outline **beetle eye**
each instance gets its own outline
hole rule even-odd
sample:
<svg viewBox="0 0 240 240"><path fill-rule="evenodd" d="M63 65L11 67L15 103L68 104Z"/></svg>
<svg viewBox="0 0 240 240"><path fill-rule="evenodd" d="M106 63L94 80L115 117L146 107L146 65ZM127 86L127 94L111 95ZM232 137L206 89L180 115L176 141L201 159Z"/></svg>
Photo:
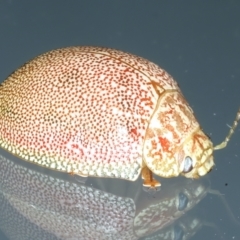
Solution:
<svg viewBox="0 0 240 240"><path fill-rule="evenodd" d="M185 156L184 163L183 173L187 173L191 171L193 168L192 164L193 164L192 158L188 156L186 158Z"/></svg>

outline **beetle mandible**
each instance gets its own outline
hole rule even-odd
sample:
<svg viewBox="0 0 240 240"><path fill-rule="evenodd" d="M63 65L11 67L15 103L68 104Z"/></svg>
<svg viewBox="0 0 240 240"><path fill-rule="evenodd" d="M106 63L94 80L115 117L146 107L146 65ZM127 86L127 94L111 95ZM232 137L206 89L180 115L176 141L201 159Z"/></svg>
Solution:
<svg viewBox="0 0 240 240"><path fill-rule="evenodd" d="M69 47L51 51L39 56L22 66L9 76L0 86L0 146L15 155L27 161L52 169L87 176L118 178L135 181L142 172L143 185L147 187L157 187L161 184L153 178L152 173L167 178L183 175L189 178L197 178L204 175L211 170L214 164L213 159L213 151L225 147L235 129L240 118L240 109L226 139L220 144L214 147L210 139L205 135L195 117L191 108L182 94L177 84L169 74L155 64L143 58L127 53L113 49L97 47Z"/></svg>

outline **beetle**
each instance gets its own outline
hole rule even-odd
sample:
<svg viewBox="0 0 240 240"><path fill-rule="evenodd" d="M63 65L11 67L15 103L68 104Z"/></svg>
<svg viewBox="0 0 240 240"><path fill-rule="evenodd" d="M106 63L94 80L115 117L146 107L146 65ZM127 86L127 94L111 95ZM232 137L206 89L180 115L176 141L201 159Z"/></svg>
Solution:
<svg viewBox="0 0 240 240"><path fill-rule="evenodd" d="M178 85L168 73L155 64L143 58L128 53L108 48L83 46L81 47L70 47L54 50L43 54L28 62L11 74L0 86L0 146L15 155L22 159L48 168L80 175L85 177L89 176L125 179L135 181L142 172L143 186L153 188L160 186L159 182L152 177L153 173L159 176L168 178L183 175L189 178L197 178L204 175L211 170L214 164L213 159L213 151L225 147L235 129L240 118L240 109L229 133L223 143L214 147L210 139L202 130L194 115L193 111L185 99Z"/></svg>

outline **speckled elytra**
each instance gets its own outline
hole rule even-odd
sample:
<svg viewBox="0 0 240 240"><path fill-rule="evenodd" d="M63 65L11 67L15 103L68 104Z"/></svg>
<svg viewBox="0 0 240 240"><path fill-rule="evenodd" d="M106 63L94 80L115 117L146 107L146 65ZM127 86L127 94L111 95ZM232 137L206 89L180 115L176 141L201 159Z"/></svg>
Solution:
<svg viewBox="0 0 240 240"><path fill-rule="evenodd" d="M38 164L44 167L85 176L103 177L127 179L132 181L136 180L141 172L144 180L143 185L149 187L157 187L161 184L153 178L152 172L159 176L168 178L183 175L189 178L197 178L206 174L213 166L213 151L225 147L235 129L240 118L240 109L226 139L220 144L214 147L211 141L203 132L177 84L169 74L155 64L143 58L127 53L112 49L96 47L69 47L48 52L39 56L22 66L7 78L0 86L0 146L15 155L27 161Z"/></svg>

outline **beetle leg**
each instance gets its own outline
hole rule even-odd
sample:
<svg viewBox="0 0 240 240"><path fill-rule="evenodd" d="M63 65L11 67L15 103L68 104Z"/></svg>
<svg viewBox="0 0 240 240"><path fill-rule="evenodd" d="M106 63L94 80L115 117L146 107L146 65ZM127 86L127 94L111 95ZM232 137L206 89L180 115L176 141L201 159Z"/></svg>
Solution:
<svg viewBox="0 0 240 240"><path fill-rule="evenodd" d="M145 165L142 169L142 173L141 173L143 181L143 186L144 188L157 189L161 186L161 183L153 178L153 174L151 170L146 166Z"/></svg>
<svg viewBox="0 0 240 240"><path fill-rule="evenodd" d="M85 183L88 178L88 175L85 175L80 172L77 172L77 173L73 171L68 172L68 174L72 176L73 176L76 181L82 184L86 184Z"/></svg>

